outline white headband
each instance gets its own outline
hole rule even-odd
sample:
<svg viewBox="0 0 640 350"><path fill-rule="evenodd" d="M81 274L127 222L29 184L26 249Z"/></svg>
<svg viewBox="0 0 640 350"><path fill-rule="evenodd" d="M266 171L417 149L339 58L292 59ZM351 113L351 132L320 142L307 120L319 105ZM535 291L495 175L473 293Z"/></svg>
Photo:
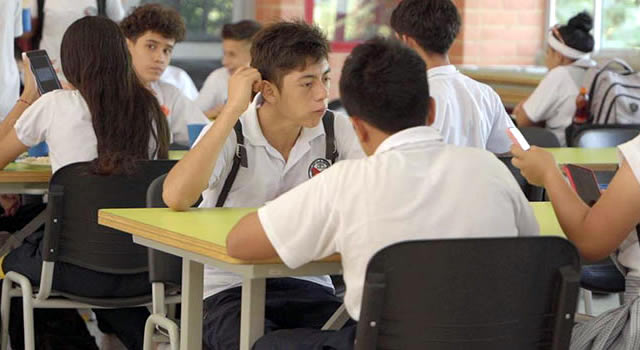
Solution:
<svg viewBox="0 0 640 350"><path fill-rule="evenodd" d="M555 50L564 56L568 58L577 60L585 57L589 55L589 53L580 51L572 48L566 45L561 42L554 36L552 31L550 31L548 37L548 44Z"/></svg>

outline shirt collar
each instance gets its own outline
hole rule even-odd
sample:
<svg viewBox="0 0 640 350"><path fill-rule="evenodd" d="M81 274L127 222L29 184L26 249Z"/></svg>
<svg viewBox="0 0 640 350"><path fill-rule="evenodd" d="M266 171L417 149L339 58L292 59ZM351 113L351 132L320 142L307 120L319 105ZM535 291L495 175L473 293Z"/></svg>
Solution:
<svg viewBox="0 0 640 350"><path fill-rule="evenodd" d="M426 126L419 126L403 130L393 134L383 141L378 147L375 152L376 155L382 153L405 146L413 144L430 142L441 143L443 139L439 132L434 128Z"/></svg>
<svg viewBox="0 0 640 350"><path fill-rule="evenodd" d="M594 67L598 64L597 63L589 57L588 57L577 60L570 65L584 68L589 68Z"/></svg>
<svg viewBox="0 0 640 350"><path fill-rule="evenodd" d="M258 118L258 110L264 101L262 96L259 92L247 109L240 118L243 124L243 134L246 138L248 142L255 146L267 146L269 144L262 132ZM296 141L296 144L304 142L309 143L316 138L325 135L324 127L322 121L318 125L312 128L302 128L301 133Z"/></svg>
<svg viewBox="0 0 640 350"><path fill-rule="evenodd" d="M440 75L449 75L454 74L458 72L457 68L453 65L443 65L445 66L440 66L428 69L427 74L428 78L432 78L432 77Z"/></svg>

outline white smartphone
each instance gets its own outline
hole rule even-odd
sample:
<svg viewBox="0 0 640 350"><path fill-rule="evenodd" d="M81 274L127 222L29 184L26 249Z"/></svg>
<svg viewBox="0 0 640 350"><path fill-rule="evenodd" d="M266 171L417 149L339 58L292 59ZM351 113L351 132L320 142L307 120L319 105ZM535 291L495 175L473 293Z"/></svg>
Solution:
<svg viewBox="0 0 640 350"><path fill-rule="evenodd" d="M518 144L522 149L526 151L530 149L530 145L529 144L518 128L514 127L509 127L506 131L510 139L511 139L513 143Z"/></svg>

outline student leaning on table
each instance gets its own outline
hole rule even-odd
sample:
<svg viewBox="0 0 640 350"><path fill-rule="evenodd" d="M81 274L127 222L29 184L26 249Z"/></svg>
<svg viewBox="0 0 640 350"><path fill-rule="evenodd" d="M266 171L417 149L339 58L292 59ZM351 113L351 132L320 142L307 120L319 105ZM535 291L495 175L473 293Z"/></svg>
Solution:
<svg viewBox="0 0 640 350"><path fill-rule="evenodd" d="M476 81L462 74L450 63L448 52L459 32L461 21L456 5L450 0L403 0L397 5L392 14L390 23L397 36L408 46L416 51L425 62L428 68L427 73L435 108L435 120L432 126L440 132L445 143L461 146L482 148L494 153L507 153L511 143L504 130L514 126L497 93L489 86Z"/></svg>
<svg viewBox="0 0 640 350"><path fill-rule="evenodd" d="M640 329L637 320L640 315L640 247L634 227L640 223L640 136L618 147L622 165L599 200L590 209L567 184L559 170L552 155L547 151L535 146L525 152L518 146L512 146L513 164L520 169L524 177L533 185L544 186L551 200L557 218L568 239L574 243L583 257L588 260L597 261L612 255L625 274L626 287L624 305L617 309L605 313L586 323L576 325L573 332L570 350L640 349Z"/></svg>
<svg viewBox="0 0 640 350"><path fill-rule="evenodd" d="M167 158L169 133L166 119L155 97L138 79L132 66L125 39L116 23L103 17L86 17L73 23L64 35L61 48L62 68L68 81L77 89L71 90L56 90L39 97L30 69L25 69L26 75L24 92L5 120L0 125L0 169L31 147L45 140L49 144L51 165L54 173L63 166L76 162L93 161L94 172L106 175L127 171L138 159ZM60 261L55 265L53 289L89 297L118 296L123 297L148 294L150 290L148 274L122 275L101 273ZM129 349L141 349L145 322L149 313L145 307L113 310L94 310L101 325L107 325ZM16 271L28 277L35 286L39 283L42 258L40 251L43 234L41 230L29 236L22 245L9 253L2 261L2 271ZM21 335L12 335L12 343L17 344ZM20 319L11 324L22 324ZM21 310L19 306L10 309Z"/></svg>
<svg viewBox="0 0 640 350"><path fill-rule="evenodd" d="M183 40L186 32L184 21L181 16L175 9L159 4L147 4L136 8L133 12L123 19L120 25L126 38L133 64L140 80L155 94L167 118L171 134L171 142L185 146L190 145L187 124L205 124L209 121L193 101L189 99L179 90L169 83L159 80L170 62L175 44Z"/></svg>
<svg viewBox="0 0 640 350"><path fill-rule="evenodd" d="M170 172L165 182L163 196L166 203L173 209L186 210L203 194L201 206L252 207L260 206L301 183L331 164L326 157L327 132L322 121L327 108L329 85L328 42L320 30L303 22L279 22L265 28L255 36L251 50L252 67L239 67L229 81L229 99L216 121L205 128L194 146ZM320 328L341 303L334 293L333 286L328 276L269 279L266 286L265 332L290 327L309 327ZM203 341L205 348L226 350L239 348L240 322L240 304L242 280L239 276L205 265ZM345 116L335 113L333 124L335 145L339 154L336 160L359 158L364 156L351 125ZM240 154L245 151L247 163L241 167L224 203L217 204L224 184L229 177L235 155ZM245 147L240 148L234 126L240 120ZM259 92L250 105L253 90Z"/></svg>
<svg viewBox="0 0 640 350"><path fill-rule="evenodd" d="M588 13L584 12L571 18L568 24L554 27L549 31L545 62L549 71L531 95L514 109L514 113L518 126L542 126L554 133L562 145L566 145L565 129L572 123L576 108L576 99L588 68L595 66L595 62L589 57L594 47L594 37L589 33L593 26L592 19Z"/></svg>
<svg viewBox="0 0 640 350"><path fill-rule="evenodd" d="M533 235L538 234L538 226L531 208L512 175L494 155L482 149L461 147L445 144L436 129L429 127L434 121L434 105L429 97L429 89L424 62L414 52L397 42L381 39L375 39L355 48L343 67L340 83L341 97L362 146L370 158L340 162L320 175L295 188L239 221L227 238L227 254L242 259L261 259L279 256L288 267L292 268L340 252L347 289L344 302L349 315L356 321L359 317L367 262L379 250L396 242L419 239ZM275 331L258 340L254 349L351 349L353 345L356 325L349 325L337 332L307 329ZM473 187L474 195L460 189Z"/></svg>

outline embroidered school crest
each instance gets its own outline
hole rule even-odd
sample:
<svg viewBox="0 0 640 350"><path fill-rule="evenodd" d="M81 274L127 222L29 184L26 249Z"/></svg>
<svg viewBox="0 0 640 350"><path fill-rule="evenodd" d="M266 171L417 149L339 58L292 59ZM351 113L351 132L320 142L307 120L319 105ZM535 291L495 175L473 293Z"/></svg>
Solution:
<svg viewBox="0 0 640 350"><path fill-rule="evenodd" d="M330 165L329 161L323 158L319 158L315 160L311 163L308 173L310 179L311 178L319 174L323 171L327 169Z"/></svg>

